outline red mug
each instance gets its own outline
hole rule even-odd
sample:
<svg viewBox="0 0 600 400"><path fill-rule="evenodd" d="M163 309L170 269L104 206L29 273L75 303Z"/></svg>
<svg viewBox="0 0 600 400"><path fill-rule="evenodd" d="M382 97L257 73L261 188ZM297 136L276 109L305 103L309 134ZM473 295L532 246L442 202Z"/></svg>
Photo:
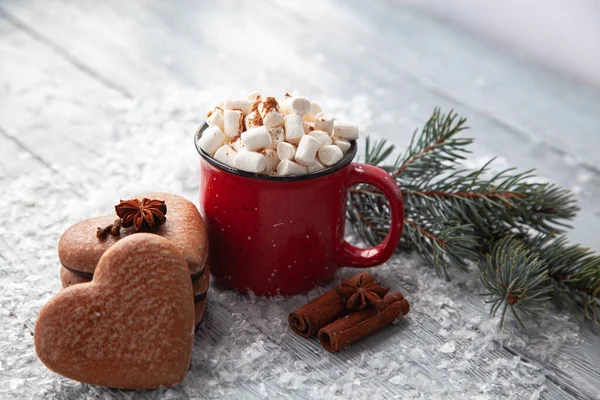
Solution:
<svg viewBox="0 0 600 400"><path fill-rule="evenodd" d="M331 279L340 267L364 268L382 264L392 256L401 237L404 217L404 207L401 193L393 178L385 171L373 166L351 162L358 149L354 140L348 152L338 164L324 170L304 175L276 177L242 171L219 162L197 146L197 141L208 125L204 124L195 134L195 143L200 156L200 211L206 224L209 236L209 266L217 283L243 292L252 291L258 295L287 295L305 292ZM362 183L373 185L388 198L391 212L390 230L383 242L372 248L363 249L353 246L344 239L346 212L346 193L349 188Z"/></svg>

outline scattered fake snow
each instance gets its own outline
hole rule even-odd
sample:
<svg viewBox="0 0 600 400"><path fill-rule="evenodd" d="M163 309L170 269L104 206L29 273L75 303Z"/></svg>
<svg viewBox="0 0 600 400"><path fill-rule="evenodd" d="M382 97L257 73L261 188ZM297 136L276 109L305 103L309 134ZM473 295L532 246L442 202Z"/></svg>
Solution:
<svg viewBox="0 0 600 400"><path fill-rule="evenodd" d="M376 334L333 356L321 349L316 340L306 340L293 334L287 326L288 313L329 289L335 283L292 298L275 297L269 299L211 288L205 317L196 338L191 369L182 385L153 392L156 398L176 398L194 394L214 398L267 398L286 398L294 395L305 398L387 398L401 392L403 398L464 398L467 393L476 399L509 398L536 398L546 387L546 373L532 359L560 367L567 365L567 349L577 347L580 329L564 313L543 313L532 322L532 333L520 331L510 318L503 332L498 332L498 320L489 318L483 301L477 295L482 289L475 273L457 276L451 284L437 278L432 268L413 255L398 257L371 272L386 285L403 292L412 305L409 315ZM60 178L45 169L15 178L3 196L3 211L11 217L0 228L3 241L0 277L0 398L122 398L123 392L80 384L60 377L47 370L36 357L31 334L37 314L46 301L60 289L59 270L56 247L59 236L68 226L82 219L109 212L118 200L144 191L161 190L182 194L197 203L198 177L198 159L191 137L211 99L223 97L203 92L183 93L163 93L143 101L129 101L109 106L106 112L112 116L114 131L99 152L105 155L90 160L86 168L62 168ZM350 115L362 110L364 120L370 120L365 99L360 97L350 102L330 100L333 105L347 105L333 112ZM513 355L507 348L528 354L529 361ZM353 275L355 270L343 270L337 277Z"/></svg>

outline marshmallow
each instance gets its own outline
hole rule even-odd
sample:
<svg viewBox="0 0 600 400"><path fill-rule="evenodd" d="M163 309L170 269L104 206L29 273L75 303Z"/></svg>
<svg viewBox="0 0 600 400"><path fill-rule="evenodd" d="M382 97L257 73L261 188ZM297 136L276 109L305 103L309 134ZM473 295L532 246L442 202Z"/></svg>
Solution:
<svg viewBox="0 0 600 400"><path fill-rule="evenodd" d="M276 149L279 143L284 142L285 140L285 132L283 127L279 126L268 129L271 136L271 146L267 146L272 149Z"/></svg>
<svg viewBox="0 0 600 400"><path fill-rule="evenodd" d="M266 160L266 164L265 173L269 174L275 170L280 161L277 155L277 151L273 149L266 149L261 153L265 156Z"/></svg>
<svg viewBox="0 0 600 400"><path fill-rule="evenodd" d="M260 173L264 172L266 168L266 159L264 155L259 153L248 151L238 152L235 158L235 167L239 169L247 172Z"/></svg>
<svg viewBox="0 0 600 400"><path fill-rule="evenodd" d="M301 139L297 148L295 156L295 161L300 164L307 166L310 166L315 161L315 157L317 152L321 146L321 143L317 139L313 137L308 135L304 135Z"/></svg>
<svg viewBox="0 0 600 400"><path fill-rule="evenodd" d="M218 126L223 132L224 128L224 114L223 109L222 109L218 107L214 107L208 112L206 117L206 121L209 126Z"/></svg>
<svg viewBox="0 0 600 400"><path fill-rule="evenodd" d="M242 141L240 137L236 137L238 138L233 139L229 144L236 152L248 151Z"/></svg>
<svg viewBox="0 0 600 400"><path fill-rule="evenodd" d="M243 130L243 116L241 111L236 110L232 110L226 109L224 112L224 132L226 136L231 137L237 137Z"/></svg>
<svg viewBox="0 0 600 400"><path fill-rule="evenodd" d="M314 163L307 167L307 169L309 173L316 172L320 171L325 169L325 168L319 161L315 160Z"/></svg>
<svg viewBox="0 0 600 400"><path fill-rule="evenodd" d="M285 159L285 160L280 161L277 167L277 174L281 176L292 175L299 175L307 173L307 167L301 165L289 160Z"/></svg>
<svg viewBox="0 0 600 400"><path fill-rule="evenodd" d="M311 103L306 98L302 97L285 97L280 104L281 112L284 114L289 114L294 113L303 116L309 112L311 107Z"/></svg>
<svg viewBox="0 0 600 400"><path fill-rule="evenodd" d="M272 97L266 97L263 101L259 103L258 108L257 108L260 115L263 120L263 124L268 128L279 126L283 124L283 116L280 112L279 106L276 99Z"/></svg>
<svg viewBox="0 0 600 400"><path fill-rule="evenodd" d="M304 135L304 132L302 116L295 114L289 114L285 116L284 123L286 138L287 141L293 144L297 144Z"/></svg>
<svg viewBox="0 0 600 400"><path fill-rule="evenodd" d="M262 119L257 111L252 111L245 117L244 121L246 129L247 130L249 130L255 127L264 125Z"/></svg>
<svg viewBox="0 0 600 400"><path fill-rule="evenodd" d="M333 165L339 161L343 158L343 154L342 150L338 147L334 145L328 145L320 148L318 152L319 161L325 166L329 166Z"/></svg>
<svg viewBox="0 0 600 400"><path fill-rule="evenodd" d="M248 100L252 102L252 106L251 113L256 112L259 116L258 111L258 106L263 99L262 95L258 92L253 92L247 95ZM262 118L260 118L260 125L262 125Z"/></svg>
<svg viewBox="0 0 600 400"><path fill-rule="evenodd" d="M283 116L283 115L277 112L270 112L264 116L263 119L263 124L269 128L277 127L282 125L284 121Z"/></svg>
<svg viewBox="0 0 600 400"><path fill-rule="evenodd" d="M204 130L200 138L197 143L200 148L212 156L217 150L225 141L225 135L223 134L218 126L211 126Z"/></svg>
<svg viewBox="0 0 600 400"><path fill-rule="evenodd" d="M307 134L312 131L314 130L314 123L306 121L303 121L303 125L304 133Z"/></svg>
<svg viewBox="0 0 600 400"><path fill-rule="evenodd" d="M292 144L286 142L282 142L277 145L277 154L279 159L282 160L292 160L294 157L296 149L295 148Z"/></svg>
<svg viewBox="0 0 600 400"><path fill-rule="evenodd" d="M315 130L307 134L313 137L319 141L321 146L331 145L332 144L332 140L330 136L324 131L319 130Z"/></svg>
<svg viewBox="0 0 600 400"><path fill-rule="evenodd" d="M304 120L311 122L315 122L316 116L318 114L323 110L321 108L317 103L311 102L311 107L309 111L309 112L304 115Z"/></svg>
<svg viewBox="0 0 600 400"><path fill-rule="evenodd" d="M335 139L333 142L333 144L339 147L345 155L347 153L351 146L350 142L344 139Z"/></svg>
<svg viewBox="0 0 600 400"><path fill-rule="evenodd" d="M352 141L359 138L358 126L352 122L340 121L323 112L319 104L311 102L294 91L286 94L280 101L273 97L264 97L258 92L252 92L245 97L237 98L230 97L210 109L206 117L206 122L209 126L198 140L197 146L221 163L250 172L277 175L296 175L321 171L339 162L351 149Z"/></svg>
<svg viewBox="0 0 600 400"><path fill-rule="evenodd" d="M227 145L223 145L218 149L214 155L214 159L220 162L229 166L234 167L235 165L236 151L231 147Z"/></svg>
<svg viewBox="0 0 600 400"><path fill-rule="evenodd" d="M321 112L316 115L315 123L314 128L315 126L315 130L321 130L327 132L330 136L333 132L334 124L334 119L330 116L322 112Z"/></svg>
<svg viewBox="0 0 600 400"><path fill-rule="evenodd" d="M260 126L246 131L241 134L241 139L247 150L252 151L256 151L268 147L271 143L271 135L265 126Z"/></svg>
<svg viewBox="0 0 600 400"><path fill-rule="evenodd" d="M258 102L262 101L262 95L258 92L252 92L247 96L248 100L252 101L253 104L255 104Z"/></svg>
<svg viewBox="0 0 600 400"><path fill-rule="evenodd" d="M227 110L241 110L244 116L248 114L252 111L253 101L246 99L235 99L227 98L224 103L224 108Z"/></svg>
<svg viewBox="0 0 600 400"><path fill-rule="evenodd" d="M358 130L358 126L354 123L343 121L334 121L334 135L336 138L340 138L348 140L354 140L358 139L359 135Z"/></svg>

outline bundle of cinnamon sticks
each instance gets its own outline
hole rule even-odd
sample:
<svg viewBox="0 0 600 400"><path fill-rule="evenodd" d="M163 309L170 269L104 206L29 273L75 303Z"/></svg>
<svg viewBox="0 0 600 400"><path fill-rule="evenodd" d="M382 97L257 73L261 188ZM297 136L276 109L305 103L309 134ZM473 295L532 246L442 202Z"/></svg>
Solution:
<svg viewBox="0 0 600 400"><path fill-rule="evenodd" d="M409 303L400 292L389 290L380 286L369 273L363 272L347 280L342 280L341 284L311 302L291 313L288 320L292 329L301 336L308 338L318 334L321 345L330 352L335 352L363 338L389 324L399 317L407 314L409 310Z"/></svg>

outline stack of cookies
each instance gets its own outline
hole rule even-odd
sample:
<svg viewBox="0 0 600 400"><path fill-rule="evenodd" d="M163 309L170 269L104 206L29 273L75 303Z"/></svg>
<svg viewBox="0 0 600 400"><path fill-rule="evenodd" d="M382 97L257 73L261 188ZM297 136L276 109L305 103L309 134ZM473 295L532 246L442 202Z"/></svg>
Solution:
<svg viewBox="0 0 600 400"><path fill-rule="evenodd" d="M113 214L80 221L66 230L59 241L58 251L61 264L60 276L64 289L49 301L40 312L35 329L35 347L39 358L48 368L69 378L92 384L128 389L148 389L176 384L184 379L190 364L194 333L204 312L209 284L208 239L204 223L195 205L182 197L165 193L151 193L119 203L116 207L118 219Z"/></svg>
<svg viewBox="0 0 600 400"><path fill-rule="evenodd" d="M183 197L166 193L148 193L138 197L139 201L144 198L162 200L168 205L168 220L152 232L169 240L182 251L188 265L193 285L196 315L195 320L196 327L201 320L205 307L210 275L207 263L208 249L208 240L206 230L201 217L195 205ZM94 234L98 227L103 227L113 224L116 215L106 215L84 220L69 227L61 236L58 247L58 254L61 265L60 275L62 284L65 288L78 283L91 282L96 266L104 252L118 241L137 232L133 230L121 229L119 235L108 235L100 241Z"/></svg>

